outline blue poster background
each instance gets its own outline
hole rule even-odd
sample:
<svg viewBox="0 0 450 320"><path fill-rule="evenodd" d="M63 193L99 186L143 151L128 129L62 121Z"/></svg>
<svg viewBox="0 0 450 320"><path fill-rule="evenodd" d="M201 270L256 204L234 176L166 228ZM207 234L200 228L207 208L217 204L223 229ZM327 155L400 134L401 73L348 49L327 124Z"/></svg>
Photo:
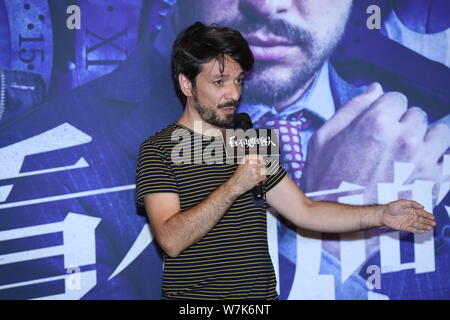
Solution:
<svg viewBox="0 0 450 320"><path fill-rule="evenodd" d="M203 17L187 12L191 1L160 0L108 1L24 1L2 0L0 4L0 299L160 299L163 266L162 252L153 237L144 213L135 203L135 170L139 146L146 138L179 117L183 109L173 86L170 69L171 44L179 30L172 22L173 16L186 14L193 22ZM449 261L450 211L450 156L442 154L439 160L439 172L412 180L407 179L417 169L406 160L406 154L399 153L390 178L371 185L344 178L344 170L332 172L339 182L332 187L314 189L304 177L288 170L307 194L315 198L358 204L366 204L367 189L375 188L376 202L382 203L401 198L411 198L422 203L435 214L438 225L432 232L419 236L382 229L341 235L322 234L299 230L271 213L267 214L269 247L277 276L280 299L450 299ZM423 16L423 8L414 1L354 1L343 37L331 56L322 63L311 96L322 97L317 102L333 112L324 121L374 81L380 82L384 91L400 91L407 97L409 106L420 106L426 113L429 127L441 122L449 127L450 99L450 4L445 1L423 1L429 10L426 29L410 29ZM204 10L212 20L239 2L241 11L253 1L218 1ZM257 120L259 111L272 107L258 103L258 97L247 97L240 110L247 111ZM81 10L80 29L69 29L66 24L72 13L66 9L75 3ZM450 136L441 136L440 149L450 147ZM295 155L282 163L287 168L296 167ZM380 28L373 27L377 12L372 5L380 9ZM365 163L350 169L354 172L366 172ZM303 144L304 154L312 158L315 154ZM290 1L299 9L308 1ZM196 5L207 5L209 1L198 1Z"/></svg>

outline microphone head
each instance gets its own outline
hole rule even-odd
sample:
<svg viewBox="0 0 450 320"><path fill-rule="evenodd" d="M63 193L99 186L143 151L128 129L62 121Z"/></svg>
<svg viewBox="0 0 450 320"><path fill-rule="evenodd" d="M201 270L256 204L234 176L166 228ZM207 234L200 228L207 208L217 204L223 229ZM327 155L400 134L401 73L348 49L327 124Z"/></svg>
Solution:
<svg viewBox="0 0 450 320"><path fill-rule="evenodd" d="M246 113L239 113L234 116L233 124L233 128L236 129L240 129L247 130L254 127L251 119L249 115Z"/></svg>

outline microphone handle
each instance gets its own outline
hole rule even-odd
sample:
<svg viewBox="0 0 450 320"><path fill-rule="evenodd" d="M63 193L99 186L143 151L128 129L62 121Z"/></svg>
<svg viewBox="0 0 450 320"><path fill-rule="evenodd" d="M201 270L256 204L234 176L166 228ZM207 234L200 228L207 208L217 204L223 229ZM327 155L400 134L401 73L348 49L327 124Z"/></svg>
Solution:
<svg viewBox="0 0 450 320"><path fill-rule="evenodd" d="M252 190L253 200L256 206L264 208L266 199L265 194L263 188L263 183L262 181L255 185L255 186Z"/></svg>

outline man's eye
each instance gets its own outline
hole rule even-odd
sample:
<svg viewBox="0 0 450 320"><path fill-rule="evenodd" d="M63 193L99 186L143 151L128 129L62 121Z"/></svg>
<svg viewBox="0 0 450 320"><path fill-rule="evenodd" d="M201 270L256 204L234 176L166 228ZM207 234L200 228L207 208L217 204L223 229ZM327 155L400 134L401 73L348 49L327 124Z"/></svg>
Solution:
<svg viewBox="0 0 450 320"><path fill-rule="evenodd" d="M243 78L238 78L237 80L236 78L236 83L239 84L241 84L243 82Z"/></svg>
<svg viewBox="0 0 450 320"><path fill-rule="evenodd" d="M222 84L224 83L223 80L219 79L220 80L215 80L213 83L218 86L224 85Z"/></svg>

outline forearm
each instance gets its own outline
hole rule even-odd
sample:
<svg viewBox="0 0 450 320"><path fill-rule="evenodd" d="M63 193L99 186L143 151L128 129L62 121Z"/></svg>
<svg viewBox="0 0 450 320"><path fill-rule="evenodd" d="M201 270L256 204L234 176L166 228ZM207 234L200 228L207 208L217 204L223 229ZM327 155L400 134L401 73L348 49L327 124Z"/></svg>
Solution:
<svg viewBox="0 0 450 320"><path fill-rule="evenodd" d="M231 205L233 204L240 194L240 192L231 181L227 181L218 188L205 199L195 206L187 210L181 211L174 215L164 223L163 227L164 243L163 247L168 255L174 257L178 256L184 250L204 237L218 222Z"/></svg>
<svg viewBox="0 0 450 320"><path fill-rule="evenodd" d="M322 232L339 233L357 231L382 226L382 214L385 207L384 205L370 205L364 206L350 205L333 202L319 201L311 201L308 206L307 219L304 220L304 227L311 230Z"/></svg>
<svg viewBox="0 0 450 320"><path fill-rule="evenodd" d="M336 202L314 201L307 197L289 177L285 176L278 184L267 193L267 200L269 206L300 228L321 232L339 233L350 232L383 226L399 230L417 233L423 233L432 229L436 224L432 214L423 210L424 206L412 200L399 200L391 202L385 205L375 205L361 206L341 204Z"/></svg>

